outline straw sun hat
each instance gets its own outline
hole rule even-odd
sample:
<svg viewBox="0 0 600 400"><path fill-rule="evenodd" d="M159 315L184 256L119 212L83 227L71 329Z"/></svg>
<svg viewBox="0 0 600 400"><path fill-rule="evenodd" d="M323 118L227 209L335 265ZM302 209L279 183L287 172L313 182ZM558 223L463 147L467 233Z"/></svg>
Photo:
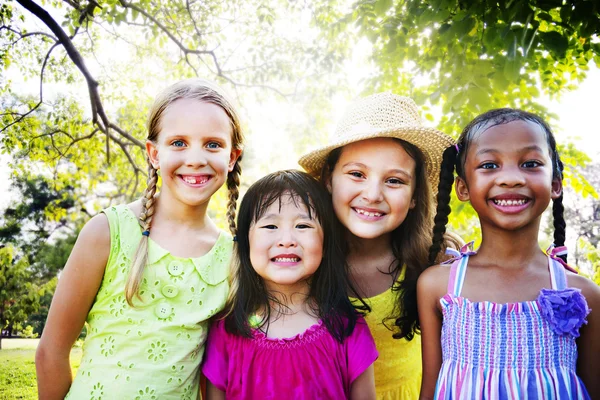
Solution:
<svg viewBox="0 0 600 400"><path fill-rule="evenodd" d="M435 129L423 126L417 107L412 99L396 95L390 92L384 92L361 98L350 105L338 125L334 135L330 139L328 144L312 151L301 157L298 162L310 175L319 176L329 153L333 150L354 142L374 138L385 137L401 139L414 145L421 150L424 156L428 178L432 187L432 191L436 194L439 180L440 166L444 150L456 142L451 137Z"/></svg>

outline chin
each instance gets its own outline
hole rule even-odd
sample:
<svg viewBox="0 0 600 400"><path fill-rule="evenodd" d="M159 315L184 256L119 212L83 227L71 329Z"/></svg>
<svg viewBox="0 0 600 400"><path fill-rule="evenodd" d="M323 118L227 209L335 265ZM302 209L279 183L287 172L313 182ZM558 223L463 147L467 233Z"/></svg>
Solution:
<svg viewBox="0 0 600 400"><path fill-rule="evenodd" d="M360 239L374 239L386 234L390 232L386 232L379 230L373 231L375 230L353 229L349 229L350 232L355 236Z"/></svg>

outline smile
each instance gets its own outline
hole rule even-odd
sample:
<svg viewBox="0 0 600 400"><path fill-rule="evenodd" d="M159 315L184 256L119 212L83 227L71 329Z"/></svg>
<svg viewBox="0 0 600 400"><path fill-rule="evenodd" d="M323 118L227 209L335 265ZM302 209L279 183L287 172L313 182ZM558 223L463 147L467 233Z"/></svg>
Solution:
<svg viewBox="0 0 600 400"><path fill-rule="evenodd" d="M208 175L180 175L181 179L185 182L191 185L200 185L204 184L210 180L210 176Z"/></svg>
<svg viewBox="0 0 600 400"><path fill-rule="evenodd" d="M272 261L280 263L295 263L300 261L300 258L298 257L276 257L272 259Z"/></svg>
<svg viewBox="0 0 600 400"><path fill-rule="evenodd" d="M502 206L520 206L525 204L529 202L529 200L527 199L521 199L507 200L499 199L501 200L496 199L491 200L497 205Z"/></svg>
<svg viewBox="0 0 600 400"><path fill-rule="evenodd" d="M367 219L378 219L384 216L386 214L385 213L374 211L368 211L363 209L357 208L351 208L361 217L363 217Z"/></svg>

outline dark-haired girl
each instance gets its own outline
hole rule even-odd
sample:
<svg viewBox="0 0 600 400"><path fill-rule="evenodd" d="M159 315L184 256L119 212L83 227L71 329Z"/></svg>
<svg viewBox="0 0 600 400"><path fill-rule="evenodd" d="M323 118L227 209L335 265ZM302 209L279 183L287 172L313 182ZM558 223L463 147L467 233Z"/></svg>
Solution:
<svg viewBox="0 0 600 400"><path fill-rule="evenodd" d="M481 224L482 240L477 252L464 247L451 266L437 266L427 269L418 280L418 304L422 333L423 367L422 399L580 399L599 398L600 342L600 288L592 282L570 271L566 263L565 232L562 199L563 165L557 152L555 139L548 125L536 115L513 109L500 109L490 111L476 118L463 131L456 146L445 150L438 194L438 210L431 255L438 250L450 210L448 206L454 168L457 173L455 188L459 200L469 201L477 213ZM541 216L552 199L554 216L554 245L544 253L537 242Z"/></svg>
<svg viewBox="0 0 600 400"><path fill-rule="evenodd" d="M347 288L351 287L347 278L341 237L326 190L315 180L305 173L297 171L281 171L266 176L250 187L241 204L238 219L237 250L230 295L226 308L225 318L217 321L210 331L203 371L209 382L207 390L208 398L247 399L375 399L373 364L378 355L368 327L347 297Z"/></svg>

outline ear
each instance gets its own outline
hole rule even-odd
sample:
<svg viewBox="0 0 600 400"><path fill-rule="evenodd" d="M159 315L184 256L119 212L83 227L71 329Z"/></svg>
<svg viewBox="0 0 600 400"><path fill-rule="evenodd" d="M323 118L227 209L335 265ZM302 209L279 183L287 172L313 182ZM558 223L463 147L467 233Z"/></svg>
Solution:
<svg viewBox="0 0 600 400"><path fill-rule="evenodd" d="M459 200L464 202L470 200L469 191L466 182L460 177L456 177L455 182L455 191Z"/></svg>
<svg viewBox="0 0 600 400"><path fill-rule="evenodd" d="M329 175L326 179L326 188L331 196L332 192L332 183L331 174L329 174Z"/></svg>
<svg viewBox="0 0 600 400"><path fill-rule="evenodd" d="M241 155L243 150L234 148L231 152L230 154L230 158L228 166L228 172L230 172L234 169L235 164Z"/></svg>
<svg viewBox="0 0 600 400"><path fill-rule="evenodd" d="M151 164L156 170L160 169L158 148L157 148L155 143L147 139L146 144L146 151Z"/></svg>
<svg viewBox="0 0 600 400"><path fill-rule="evenodd" d="M552 199L556 199L561 196L563 190L562 185L562 180L561 180L557 178L553 178L552 182L551 191L551 197Z"/></svg>
<svg viewBox="0 0 600 400"><path fill-rule="evenodd" d="M411 200L409 207L409 209L413 209L415 207L416 203L416 201L414 197Z"/></svg>

